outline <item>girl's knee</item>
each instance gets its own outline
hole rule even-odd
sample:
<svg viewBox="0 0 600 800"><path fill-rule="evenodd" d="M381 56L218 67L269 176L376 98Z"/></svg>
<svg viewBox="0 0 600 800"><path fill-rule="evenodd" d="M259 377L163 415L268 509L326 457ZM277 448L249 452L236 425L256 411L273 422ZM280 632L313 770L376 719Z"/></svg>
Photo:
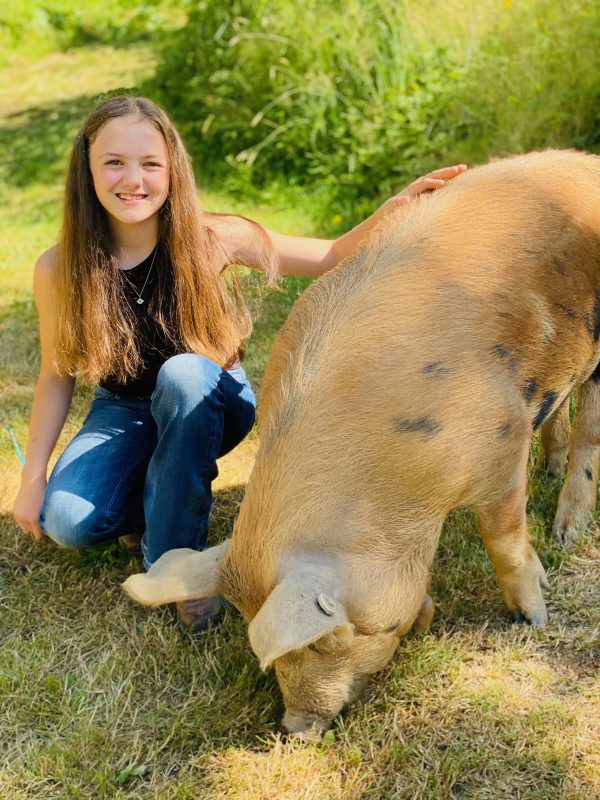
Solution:
<svg viewBox="0 0 600 800"><path fill-rule="evenodd" d="M164 401L170 404L178 398L191 397L197 401L214 390L218 384L222 373L222 368L218 364L203 356L190 353L186 353L171 357L162 365L158 373L156 387L153 397L153 405Z"/></svg>
<svg viewBox="0 0 600 800"><path fill-rule="evenodd" d="M88 501L65 492L57 491L47 498L40 516L40 524L45 534L59 546L71 549L83 549L106 539L112 538L115 527L115 521L109 518L104 514L100 514L94 505Z"/></svg>

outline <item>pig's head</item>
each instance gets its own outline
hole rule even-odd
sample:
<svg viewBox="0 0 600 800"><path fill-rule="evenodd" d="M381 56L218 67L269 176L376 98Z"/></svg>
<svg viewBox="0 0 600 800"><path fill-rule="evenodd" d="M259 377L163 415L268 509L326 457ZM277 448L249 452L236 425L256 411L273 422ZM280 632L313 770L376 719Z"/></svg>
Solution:
<svg viewBox="0 0 600 800"><path fill-rule="evenodd" d="M399 630L394 626L375 626L367 632L359 630L348 617L342 598L343 594L333 565L311 559L296 558L290 561L282 572L279 580L249 624L249 639L263 669L274 666L286 708L283 723L286 731L316 738L328 727L339 712L360 695L368 676L382 668L391 657L398 643ZM184 549L171 551L158 560L147 573L131 576L124 584L125 591L135 600L149 606L219 594L228 597L227 587L222 585L222 566L228 543L200 552Z"/></svg>
<svg viewBox="0 0 600 800"><path fill-rule="evenodd" d="M398 643L395 631L383 631L367 635L359 631L348 617L347 610L341 598L342 592L335 566L315 559L301 558L289 562L279 581L249 625L249 640L264 670L273 665L283 695L285 710L283 725L288 732L317 737L326 729L345 706L352 702L361 694L368 676L383 667L391 657Z"/></svg>

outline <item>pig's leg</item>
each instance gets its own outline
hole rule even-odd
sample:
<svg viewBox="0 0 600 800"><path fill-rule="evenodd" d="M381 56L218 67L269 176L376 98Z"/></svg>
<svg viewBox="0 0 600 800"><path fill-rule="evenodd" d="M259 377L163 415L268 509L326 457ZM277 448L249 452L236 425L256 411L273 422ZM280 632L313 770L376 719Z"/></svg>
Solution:
<svg viewBox="0 0 600 800"><path fill-rule="evenodd" d="M433 602L429 594L426 594L414 624L414 630L421 633L427 630L430 626L434 615L435 607Z"/></svg>
<svg viewBox="0 0 600 800"><path fill-rule="evenodd" d="M477 506L476 510L480 532L487 550L493 562L505 603L516 619L526 619L536 626L544 626L547 622L547 614L541 586L547 587L546 575L539 559L529 540L526 515L526 474L528 442L526 442L517 472L507 484L510 488L495 501Z"/></svg>
<svg viewBox="0 0 600 800"><path fill-rule="evenodd" d="M555 412L542 426L540 433L540 441L536 468L540 471L545 469L551 477L555 477L563 470L567 458L571 428L569 414L569 397L558 408Z"/></svg>
<svg viewBox="0 0 600 800"><path fill-rule="evenodd" d="M569 451L567 475L560 495L553 527L553 534L556 542L572 548L591 520L591 515L596 505L598 475L600 463L600 383L595 374L579 388L577 410Z"/></svg>

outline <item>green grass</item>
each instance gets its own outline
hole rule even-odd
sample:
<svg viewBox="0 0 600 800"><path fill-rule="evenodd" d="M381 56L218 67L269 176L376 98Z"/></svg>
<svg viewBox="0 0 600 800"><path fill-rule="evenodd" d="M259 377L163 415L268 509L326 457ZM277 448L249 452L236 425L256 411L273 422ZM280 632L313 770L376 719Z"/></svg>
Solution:
<svg viewBox="0 0 600 800"><path fill-rule="evenodd" d="M172 608L153 611L132 605L119 589L121 581L141 564L113 544L81 553L62 551L47 543L37 544L21 534L8 513L18 485L19 466L6 431L0 430L0 797L4 800L142 800L216 800L227 797L237 800L440 800L447 798L589 800L600 796L600 700L599 696L600 558L597 534L591 534L572 557L555 549L548 535L560 483L531 475L530 523L536 546L550 574L550 627L542 632L509 624L492 569L468 511L453 512L446 525L433 576L432 594L438 607L430 633L406 636L392 662L370 682L365 698L337 721L320 746L284 742L276 731L283 707L273 673L262 674L248 644L244 623L232 610L218 630L195 640L176 625ZM120 50L100 45L51 55L7 73L0 124L0 382L0 415L8 417L23 445L38 360L36 324L30 289L32 264L39 252L53 243L58 229L62 174L71 137L96 94L143 79L153 68L146 46ZM318 204L311 195L273 195L261 205L205 192L205 207L246 213L275 228L297 233L319 233ZM230 533L258 443L256 433L222 462L211 530L215 541ZM275 331L304 283L291 280L283 292L268 294L250 287L262 311L248 353L249 373L258 384ZM89 398L89 390L79 390L60 447L79 426ZM34 76L44 73L45 89L33 95Z"/></svg>
<svg viewBox="0 0 600 800"><path fill-rule="evenodd" d="M183 23L186 19L180 0L81 0L13 0L0 8L0 67L12 67L32 62L57 51L66 52L69 48L94 44L117 44L121 46L133 42L154 41L166 31Z"/></svg>

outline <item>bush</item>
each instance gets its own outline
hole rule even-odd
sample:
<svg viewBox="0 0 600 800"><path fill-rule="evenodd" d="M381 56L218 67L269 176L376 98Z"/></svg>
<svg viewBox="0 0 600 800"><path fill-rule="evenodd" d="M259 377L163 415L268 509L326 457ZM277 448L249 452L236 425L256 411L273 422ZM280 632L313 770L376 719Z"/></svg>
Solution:
<svg viewBox="0 0 600 800"><path fill-rule="evenodd" d="M597 76L600 66L600 6L593 0L533 0L513 6L511 2L455 3L455 31L439 33L438 3L428 4L428 19L414 2L394 0L305 0L301 3L290 0L232 0L227 5L215 0L187 0L188 22L168 39L155 80L146 89L169 109L183 132L203 180L219 181L221 189L263 188L272 183L328 186L333 207L354 218L362 216L376 197L385 196L414 175L459 158L471 163L497 155L554 145L594 148L599 142ZM479 25L465 24L465 14Z"/></svg>
<svg viewBox="0 0 600 800"><path fill-rule="evenodd" d="M347 3L309 0L301 5L283 0L260 4L237 0L226 6L209 0L191 4L187 26L175 33L163 55L163 64L149 89L169 108L180 126L203 178L224 180L229 187L265 186L275 179L290 184L320 183L329 186L338 200L347 190L353 200L388 191L414 173L414 161L424 166L435 162L439 153L446 150L452 134L443 124L431 125L432 113L447 90L447 81L455 82L461 69L449 69L444 48L433 46L423 49L412 47L401 9L389 0Z"/></svg>

